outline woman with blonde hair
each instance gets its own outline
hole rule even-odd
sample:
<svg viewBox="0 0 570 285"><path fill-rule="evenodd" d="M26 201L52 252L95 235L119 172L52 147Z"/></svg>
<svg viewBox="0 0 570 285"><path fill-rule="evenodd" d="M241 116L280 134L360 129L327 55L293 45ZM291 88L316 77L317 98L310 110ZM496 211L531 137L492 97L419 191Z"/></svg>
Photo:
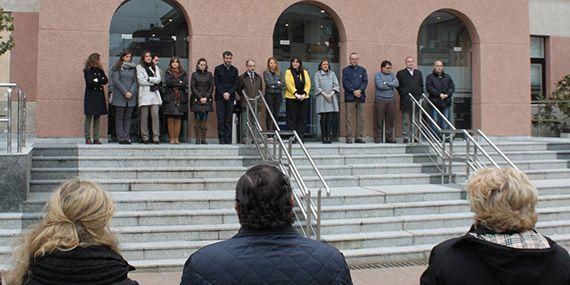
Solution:
<svg viewBox="0 0 570 285"><path fill-rule="evenodd" d="M420 285L448 284L523 285L563 285L570 284L570 257L566 250L547 237L540 234L534 230L537 219L535 208L537 204L537 191L525 174L511 168L490 168L480 170L471 177L467 184L467 190L475 222L467 234L461 237L446 241L434 247L430 255L429 266L420 279Z"/></svg>
<svg viewBox="0 0 570 285"><path fill-rule="evenodd" d="M7 271L2 273L8 285L71 284L105 284L128 285L139 284L127 278L129 271L134 270L118 252L118 243L114 234L110 231L109 227L115 208L110 196L102 190L95 183L78 179L74 179L63 184L53 193L45 208L44 216L40 222L25 232L17 241L12 260L12 267Z"/></svg>
<svg viewBox="0 0 570 285"><path fill-rule="evenodd" d="M278 64L278 60L274 57L270 57L267 62L267 69L263 72L263 76L265 83L265 98L270 108L267 110L266 123L266 127L268 131L276 130L273 122L269 114L270 112L278 123L279 117L279 113L282 101L283 100L282 91L285 87L285 85L281 78L280 70Z"/></svg>

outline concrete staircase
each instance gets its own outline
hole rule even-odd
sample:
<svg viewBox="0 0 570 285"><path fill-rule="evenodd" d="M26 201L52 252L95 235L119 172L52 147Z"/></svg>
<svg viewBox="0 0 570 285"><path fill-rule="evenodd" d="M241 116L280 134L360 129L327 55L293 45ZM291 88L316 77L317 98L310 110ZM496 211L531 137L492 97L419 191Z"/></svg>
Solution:
<svg viewBox="0 0 570 285"><path fill-rule="evenodd" d="M78 176L96 181L113 196L117 205L117 212L113 221L113 228L119 235L123 255L140 270L147 271L179 270L188 256L202 246L234 236L239 227L233 207L235 183L247 168L259 162L259 156L254 148L244 146L144 145L108 145L96 146L74 145L36 145L34 149L31 187L24 213L9 214L0 212L0 265L8 262L11 239L41 216L41 211L52 189L66 179ZM472 216L461 184L441 185L439 172L421 146L383 145L307 144L308 149L332 189L332 195L323 199L322 238L327 242L341 249L351 264L362 264L425 259L435 243L464 234L471 224ZM499 146L518 167L530 175L540 192L538 230L562 243L570 243L570 143L529 142L499 142ZM300 150L296 148L293 153L309 187L316 187L318 182L307 161L302 158ZM465 177L459 175L455 180L462 181Z"/></svg>

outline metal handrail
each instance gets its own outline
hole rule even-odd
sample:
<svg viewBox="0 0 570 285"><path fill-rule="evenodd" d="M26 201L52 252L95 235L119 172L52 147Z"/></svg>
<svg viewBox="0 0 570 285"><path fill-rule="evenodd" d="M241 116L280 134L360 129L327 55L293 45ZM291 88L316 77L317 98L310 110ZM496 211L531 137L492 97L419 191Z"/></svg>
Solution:
<svg viewBox="0 0 570 285"><path fill-rule="evenodd" d="M242 90L243 99L246 103L246 122L247 128L252 139L264 162L278 166L281 170L289 179L297 184L299 193L293 190L293 197L298 207L305 222L305 229L301 225L301 230L305 236L310 237L314 235L316 239L320 239L321 219L321 212L322 188L330 195L330 189L324 179L296 131L282 131L271 112L267 112L271 120L275 127L273 132L263 131L257 115L258 111L257 101L260 97L267 111L270 108L261 92L255 98L249 98L246 93ZM313 169L316 173L323 186L317 190L316 205L314 204L310 190L303 179L296 165L292 155L292 142L294 139L298 142ZM269 144L268 136L273 136L273 144ZM301 224L302 222L296 212L295 215L297 221ZM284 135L289 137L287 144L283 138ZM255 100L255 105L250 102ZM273 145L273 151L269 148ZM247 142L251 142L248 137Z"/></svg>
<svg viewBox="0 0 570 285"><path fill-rule="evenodd" d="M442 183L444 183L444 177L448 176L448 182L451 182L453 177L453 162L459 160L464 162L466 166L466 174L469 178L471 170L475 171L488 165L482 158L486 159L492 167L500 167L499 163L485 150L480 141L484 142L490 146L492 150L504 160L508 166L516 170L520 169L479 129L468 130L466 129L457 129L428 98L425 94L421 95L420 101L414 98L412 94L408 94L411 98L413 110L413 126L419 128L418 137L418 141L421 142L422 138L427 141L431 151L435 152L436 156L433 160L439 168L442 178ZM427 101L429 105L445 122L448 126L448 129L442 129L422 105L423 101ZM458 134L462 135L465 141L465 154L458 154L454 148L453 140ZM417 108L420 112L417 119L415 116ZM416 135L414 130L412 136L414 139ZM425 123L427 117L428 124Z"/></svg>
<svg viewBox="0 0 570 285"><path fill-rule="evenodd" d="M17 137L16 148L17 152L21 153L26 144L26 116L27 110L26 106L27 100L27 95L16 83L0 83L0 88L8 88L4 94L6 98L6 115L4 118L0 118L0 123L6 123L6 153L12 153L12 131L14 118L12 117L13 105L12 98L14 89L17 93L17 101L16 124L16 133Z"/></svg>

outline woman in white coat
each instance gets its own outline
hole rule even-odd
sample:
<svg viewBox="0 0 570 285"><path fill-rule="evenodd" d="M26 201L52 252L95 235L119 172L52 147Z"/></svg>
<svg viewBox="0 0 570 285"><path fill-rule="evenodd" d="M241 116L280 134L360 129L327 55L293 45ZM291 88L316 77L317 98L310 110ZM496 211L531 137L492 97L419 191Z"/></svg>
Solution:
<svg viewBox="0 0 570 285"><path fill-rule="evenodd" d="M149 144L150 140L148 126L148 117L150 112L152 120L152 142L159 145L159 107L162 103L160 92L160 83L162 80L159 68L152 61L152 56L150 51L144 51L142 55L140 64L136 66L137 75L137 79L139 87L138 92L138 102L141 126L141 134L144 144Z"/></svg>

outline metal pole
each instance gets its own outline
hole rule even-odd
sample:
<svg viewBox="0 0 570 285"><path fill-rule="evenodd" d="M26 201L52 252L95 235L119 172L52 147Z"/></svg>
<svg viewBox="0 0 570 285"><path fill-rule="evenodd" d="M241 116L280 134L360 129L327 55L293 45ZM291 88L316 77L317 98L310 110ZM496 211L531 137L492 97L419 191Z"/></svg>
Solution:
<svg viewBox="0 0 570 285"><path fill-rule="evenodd" d="M450 141L449 148L449 157L448 176L448 183L452 183L453 163L453 141L452 137L453 135L451 132L449 137Z"/></svg>
<svg viewBox="0 0 570 285"><path fill-rule="evenodd" d="M26 93L22 91L23 97L22 95L23 103L22 114L23 118L22 129L23 130L22 145L24 147L26 147L27 134L26 132L27 130L26 126L27 118L27 95Z"/></svg>
<svg viewBox="0 0 570 285"><path fill-rule="evenodd" d="M441 184L444 184L445 170L446 169L445 165L445 161L447 157L446 151L445 140L445 133L441 133L440 131L441 135L442 143L442 155L441 160L442 158L441 171Z"/></svg>
<svg viewBox="0 0 570 285"><path fill-rule="evenodd" d="M310 190L308 190L306 195L307 211L306 230L306 232L310 238L311 235L310 233L311 227L311 194Z"/></svg>
<svg viewBox="0 0 570 285"><path fill-rule="evenodd" d="M11 140L12 132L12 102L11 98L12 88L8 88L6 92L7 102L7 116L6 114L7 120L7 131L6 129L7 135L7 153L11 153L12 151L12 144Z"/></svg>
<svg viewBox="0 0 570 285"><path fill-rule="evenodd" d="M469 178L470 176L470 169L469 160L471 155L470 153L471 149L470 145L470 141L467 137L466 140L466 155L465 159L466 167L466 178Z"/></svg>
<svg viewBox="0 0 570 285"><path fill-rule="evenodd" d="M322 189L320 189L318 190L317 209L317 228L316 239L319 240L320 240L321 232L321 211Z"/></svg>
<svg viewBox="0 0 570 285"><path fill-rule="evenodd" d="M416 117L415 119L416 108L415 104L412 104L412 118L410 123L412 124L412 130L411 139L410 143L413 143L415 138L415 131L416 127L414 121L415 123ZM413 97L411 93L407 94L412 97ZM419 142L419 137L418 140Z"/></svg>
<svg viewBox="0 0 570 285"><path fill-rule="evenodd" d="M22 152L22 122L21 118L22 108L22 94L21 89L18 88L17 92L18 96L17 116L17 152L20 153Z"/></svg>

